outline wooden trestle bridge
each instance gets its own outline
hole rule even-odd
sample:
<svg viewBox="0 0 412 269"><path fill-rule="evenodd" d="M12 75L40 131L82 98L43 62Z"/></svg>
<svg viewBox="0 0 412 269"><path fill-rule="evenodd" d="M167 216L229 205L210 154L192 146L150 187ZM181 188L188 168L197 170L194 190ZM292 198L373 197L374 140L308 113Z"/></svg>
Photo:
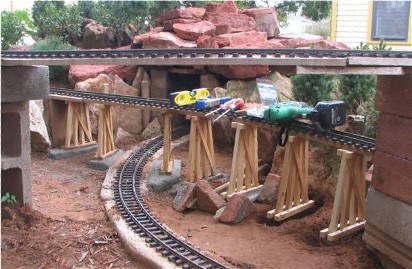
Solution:
<svg viewBox="0 0 412 269"><path fill-rule="evenodd" d="M2 55L2 66L24 65L107 64L162 65L269 65L287 69L300 74L373 74L383 76L400 76L412 73L412 53L406 52L339 51L331 50L233 49L178 49L170 50L85 51L73 52L34 52L26 53L16 52ZM367 150L354 144L350 144L314 134L291 130L286 148L277 202L274 208L267 213L267 217L280 221L313 207L314 203L308 196L308 155L309 139L336 146L341 162L330 225L320 232L320 236L332 241L363 228L365 224L365 185L366 159L374 153L374 148ZM192 182L216 174L215 157L212 134L211 118L204 117L202 112L169 108L166 104L156 106L131 104L119 102L123 105L132 105L141 108L161 111L164 118L164 150L162 171L168 174L171 170L171 118L175 113L186 114L191 123L189 142L188 171L187 179ZM97 158L109 157L114 151L113 130L111 106L116 105L116 101L88 100L84 98L51 93L49 98L68 102L65 148L81 147L96 142L92 140L89 114L86 102L100 103L97 149ZM236 117L231 126L236 129L236 133L230 180L224 194L227 198L234 193L258 188L257 128L281 128Z"/></svg>

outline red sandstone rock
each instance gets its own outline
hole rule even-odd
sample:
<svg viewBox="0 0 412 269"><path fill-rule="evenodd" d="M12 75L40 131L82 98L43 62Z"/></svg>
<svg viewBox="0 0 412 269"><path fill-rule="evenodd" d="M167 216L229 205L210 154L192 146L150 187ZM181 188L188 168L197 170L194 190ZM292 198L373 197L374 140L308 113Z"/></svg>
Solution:
<svg viewBox="0 0 412 269"><path fill-rule="evenodd" d="M226 205L226 201L218 194L216 193L210 185L208 181L204 180L199 180L196 184L196 192L198 208L201 210L212 213L214 213L220 208Z"/></svg>
<svg viewBox="0 0 412 269"><path fill-rule="evenodd" d="M277 37L280 39L295 39L299 38L307 40L314 41L322 40L323 38L323 37L316 35L305 33L282 33Z"/></svg>
<svg viewBox="0 0 412 269"><path fill-rule="evenodd" d="M224 223L233 224L239 223L242 220L254 212L255 210L253 203L245 196L240 194L235 193L229 200L225 208L219 218L219 221Z"/></svg>
<svg viewBox="0 0 412 269"><path fill-rule="evenodd" d="M182 212L186 209L188 205L192 203L196 196L196 184L194 183L189 182L185 182L183 187L177 194L174 200L173 201L172 208L178 212Z"/></svg>
<svg viewBox="0 0 412 269"><path fill-rule="evenodd" d="M180 18L185 19L200 19L204 16L205 9L201 8L189 8L185 9L176 9L166 13L159 18L158 21L158 25L164 26L163 25L166 20L167 21Z"/></svg>
<svg viewBox="0 0 412 269"><path fill-rule="evenodd" d="M255 8L251 9L247 9L243 11L242 10L242 14L252 17L255 19L257 26L257 31L262 32L266 32L268 37L276 37L278 36L280 32L279 27L279 23L277 17L277 13L275 8Z"/></svg>
<svg viewBox="0 0 412 269"><path fill-rule="evenodd" d="M283 48L285 47L279 40L275 39L272 39L262 42L247 43L240 45L235 46L235 47L242 48ZM227 47L230 48L230 47L231 46Z"/></svg>
<svg viewBox="0 0 412 269"><path fill-rule="evenodd" d="M173 31L173 25L178 23L187 24L192 23L196 23L200 21L199 19L190 19L176 18L178 19L174 19L166 21L165 21L163 25L164 31Z"/></svg>
<svg viewBox="0 0 412 269"><path fill-rule="evenodd" d="M161 33L147 35L144 39L140 39L139 43L140 42L142 42L142 48L146 49L147 48L194 48L197 46L195 42L191 41L187 41L182 39L176 35L172 33L168 32L159 32ZM137 38L135 36L134 43L136 43Z"/></svg>
<svg viewBox="0 0 412 269"><path fill-rule="evenodd" d="M394 198L402 201L412 205L412 176L412 162L410 161L377 151L374 156L374 167L372 181L372 187Z"/></svg>
<svg viewBox="0 0 412 269"><path fill-rule="evenodd" d="M230 79L238 79L253 78L258 77L269 74L270 70L268 66L266 65L233 65L231 66L209 66L210 71L215 73L220 74Z"/></svg>
<svg viewBox="0 0 412 269"><path fill-rule="evenodd" d="M137 70L137 65L74 65L70 67L68 76L69 82L72 87L78 82L97 77L100 74L105 74L116 75L126 82L130 82L133 81L135 75Z"/></svg>
<svg viewBox="0 0 412 269"><path fill-rule="evenodd" d="M377 130L377 140L376 149L385 153L412 161L412 119L407 118L385 113L381 113L379 117L379 122Z"/></svg>
<svg viewBox="0 0 412 269"><path fill-rule="evenodd" d="M205 6L205 8L206 12L221 13L233 13L237 14L239 11L234 1L225 1L222 3L210 3Z"/></svg>
<svg viewBox="0 0 412 269"><path fill-rule="evenodd" d="M196 42L198 48L219 48L219 46L213 37L205 35L203 35L198 38Z"/></svg>
<svg viewBox="0 0 412 269"><path fill-rule="evenodd" d="M321 41L317 41L315 45L315 48L320 49L335 49L350 50L351 48L343 43L339 42L332 41L328 40L319 40Z"/></svg>
<svg viewBox="0 0 412 269"><path fill-rule="evenodd" d="M378 76L377 87L375 98L375 108L379 111L401 116L409 118L412 118L412 74L407 74L400 76Z"/></svg>
<svg viewBox="0 0 412 269"><path fill-rule="evenodd" d="M212 22L215 25L229 25L230 27L231 33L243 32L252 31L256 31L256 23L254 19L253 18L243 14L230 14L230 17L226 14L218 13L214 13L206 12L205 16L204 16L203 20Z"/></svg>
<svg viewBox="0 0 412 269"><path fill-rule="evenodd" d="M216 27L211 22L205 21L200 21L202 22L192 23L183 24L181 23L177 23L173 25L173 29L177 36L178 36L183 39L195 41L201 36L204 35L214 36L215 34Z"/></svg>
<svg viewBox="0 0 412 269"><path fill-rule="evenodd" d="M266 32L262 32L250 31L248 32L236 33L220 35L215 37L215 41L219 44L220 47L228 47L226 46L236 47L240 45L247 44L251 44L256 43L263 42L267 41L267 37Z"/></svg>

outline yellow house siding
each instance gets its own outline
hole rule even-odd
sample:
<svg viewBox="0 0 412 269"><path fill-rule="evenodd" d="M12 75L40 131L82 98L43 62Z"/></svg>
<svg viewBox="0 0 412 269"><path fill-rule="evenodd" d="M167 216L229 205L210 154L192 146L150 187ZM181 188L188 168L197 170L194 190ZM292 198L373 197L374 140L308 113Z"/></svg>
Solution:
<svg viewBox="0 0 412 269"><path fill-rule="evenodd" d="M372 5L372 0L337 0L332 2L331 39L335 41L344 43L352 48L356 48L362 42L371 44L374 42L370 42L370 17ZM388 44L394 50L412 50L412 46L405 44ZM412 13L410 17L412 21Z"/></svg>
<svg viewBox="0 0 412 269"><path fill-rule="evenodd" d="M336 12L336 26L335 41L341 42L353 48L359 45L361 41L366 42L367 38L368 12L368 8L369 4L368 1L362 0L357 1L337 1Z"/></svg>

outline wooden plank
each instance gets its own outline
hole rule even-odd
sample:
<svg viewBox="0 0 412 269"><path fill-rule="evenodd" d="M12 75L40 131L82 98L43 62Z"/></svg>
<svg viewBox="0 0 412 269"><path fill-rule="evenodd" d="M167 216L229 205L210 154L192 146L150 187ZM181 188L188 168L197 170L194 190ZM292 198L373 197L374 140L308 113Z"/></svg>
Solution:
<svg viewBox="0 0 412 269"><path fill-rule="evenodd" d="M342 74L347 75L351 74L358 75L404 75L405 73L402 67L371 67L347 66L349 67L332 67L312 66L314 67L306 66L297 66L296 69L297 74Z"/></svg>
<svg viewBox="0 0 412 269"><path fill-rule="evenodd" d="M383 58L363 57L349 57L348 60L348 65L370 66L408 66L408 67L412 66L412 58Z"/></svg>
<svg viewBox="0 0 412 269"><path fill-rule="evenodd" d="M162 171L166 173L171 173L172 169L170 165L171 147L171 121L171 117L170 113L166 113L162 116L164 116L164 137L163 156Z"/></svg>
<svg viewBox="0 0 412 269"><path fill-rule="evenodd" d="M279 65L291 66L300 65L325 66L346 66L346 59L338 58L303 58L277 57L270 55L264 58L258 56L248 57L245 55L241 55L238 57L226 56L228 57L212 57L208 58L202 57L191 58L189 54L187 57L178 58L174 56L167 58L93 58L71 59L50 59L46 58L32 59L18 59L2 58L0 63L4 66L12 66L17 65L21 66L42 65L155 65L162 66L185 65Z"/></svg>
<svg viewBox="0 0 412 269"><path fill-rule="evenodd" d="M66 132L65 143L65 147L69 148L71 146L71 142L73 122L73 116L74 118L73 111L73 104L69 102L68 106L67 117Z"/></svg>
<svg viewBox="0 0 412 269"><path fill-rule="evenodd" d="M277 221L281 221L286 219L290 217L306 210L312 208L315 204L313 200L309 200L308 202L304 203L281 212L274 215L274 219Z"/></svg>
<svg viewBox="0 0 412 269"><path fill-rule="evenodd" d="M344 229L340 229L336 231L329 233L329 231L328 230L327 241L331 242L348 235L360 230L364 228L366 221L363 221L346 227Z"/></svg>

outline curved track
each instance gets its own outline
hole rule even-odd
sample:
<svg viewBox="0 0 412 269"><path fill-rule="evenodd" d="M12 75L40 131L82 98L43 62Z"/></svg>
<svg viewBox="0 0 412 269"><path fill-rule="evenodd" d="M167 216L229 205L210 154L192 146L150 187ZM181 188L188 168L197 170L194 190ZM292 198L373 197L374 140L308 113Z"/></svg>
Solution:
<svg viewBox="0 0 412 269"><path fill-rule="evenodd" d="M147 207L142 196L140 189L140 181L143 169L149 158L157 151L163 147L163 137L161 136L150 141L132 154L118 171L114 189L115 199L117 205L122 215L131 228L142 237L144 237L146 242L149 246L154 248L170 261L183 268L226 268L225 266L203 254L185 242L181 240L159 222L155 218ZM183 127L172 134L172 139L176 139L188 133L188 128Z"/></svg>

